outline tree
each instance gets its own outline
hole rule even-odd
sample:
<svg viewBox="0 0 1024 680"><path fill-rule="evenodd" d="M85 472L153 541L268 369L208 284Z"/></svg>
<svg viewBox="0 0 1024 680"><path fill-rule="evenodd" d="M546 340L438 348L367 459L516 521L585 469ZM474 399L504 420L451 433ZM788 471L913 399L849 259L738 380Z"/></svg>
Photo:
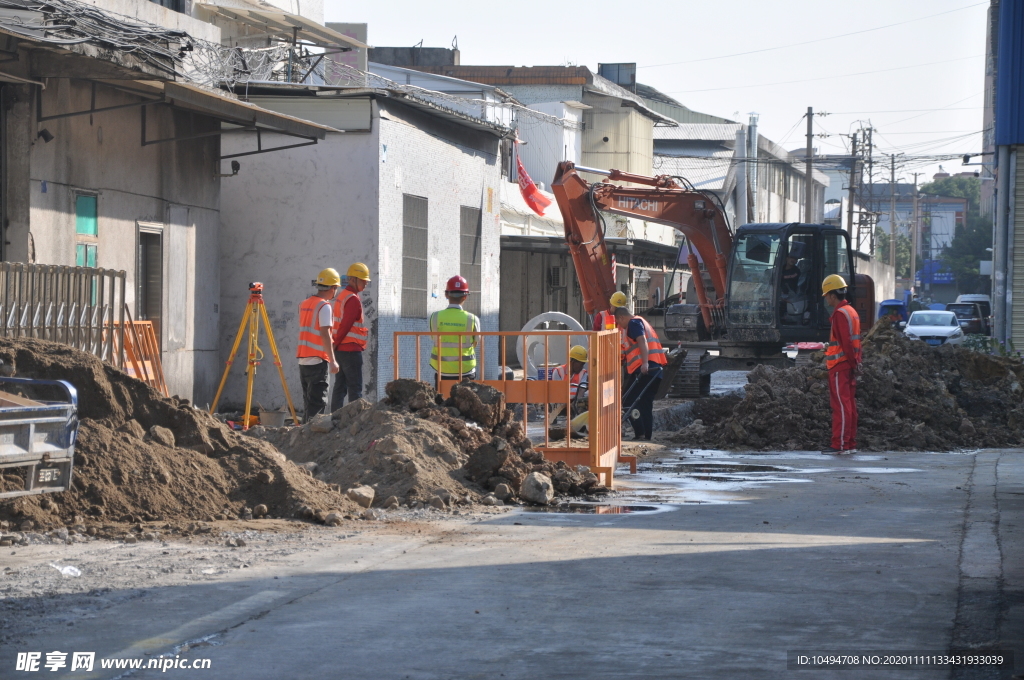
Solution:
<svg viewBox="0 0 1024 680"><path fill-rule="evenodd" d="M911 240L908 235L896 232L896 276L909 279L910 271ZM877 251L876 260L886 264L890 262L889 246L890 238L889 233L880 227L876 227L876 241Z"/></svg>
<svg viewBox="0 0 1024 680"><path fill-rule="evenodd" d="M943 249L940 258L945 265L955 276L959 293L987 292L987 283L981 275L979 269L980 261L991 259L992 235L993 224L990 216L980 214L980 192L981 182L979 178L957 176L940 179L921 186L920 191L927 194L968 199L968 211L963 225L957 226L952 240L949 246Z"/></svg>

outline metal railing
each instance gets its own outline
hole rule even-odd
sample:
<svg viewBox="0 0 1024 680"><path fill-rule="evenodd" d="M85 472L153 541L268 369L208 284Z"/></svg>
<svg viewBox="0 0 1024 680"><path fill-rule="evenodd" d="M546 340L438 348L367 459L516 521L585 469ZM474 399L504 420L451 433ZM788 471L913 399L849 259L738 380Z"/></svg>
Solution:
<svg viewBox="0 0 1024 680"><path fill-rule="evenodd" d="M95 355L119 368L124 368L125 291L126 272L97 268L4 262L0 262L0 336L14 338L37 338L66 344Z"/></svg>
<svg viewBox="0 0 1024 680"><path fill-rule="evenodd" d="M549 410L552 405L571 404L571 380L567 370L565 380L533 380L523 371L523 378L510 378L504 369L499 379L475 379L504 393L507 405L522 404L522 424L524 433L530 434L528 416L530 404L543 406L543 443L539 448L549 460L562 461L570 465L586 465L611 488L616 463L627 462L635 473L635 458L621 456L621 406L620 335L618 330L600 331L553 331L460 333L459 372L463 374L461 356L462 338L476 338L477 364L482 376L486 374L487 359L484 338L496 336L499 340L499 361L506 356L506 345L510 338L514 342L525 341L527 337L543 338L545 375L553 346L564 350L563 356L568 356L571 341L584 337L588 346L588 434L586 439L573 435L569 422L572 413L567 409L565 445L555 445L551 442L549 428ZM394 332L394 378L413 378L434 384L442 395L448 395L458 380L441 379L431 370L423 370L421 361L424 340L431 348L440 342L441 333L428 331L418 332ZM401 375L403 339L406 345L415 345L415 371L410 375Z"/></svg>

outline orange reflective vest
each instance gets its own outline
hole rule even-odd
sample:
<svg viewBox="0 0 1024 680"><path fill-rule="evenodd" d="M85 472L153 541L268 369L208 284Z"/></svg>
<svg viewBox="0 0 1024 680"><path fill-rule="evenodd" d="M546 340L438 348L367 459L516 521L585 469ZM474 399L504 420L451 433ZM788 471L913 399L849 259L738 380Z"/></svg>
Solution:
<svg viewBox="0 0 1024 680"><path fill-rule="evenodd" d="M578 374L571 376L570 385L570 397L575 399L579 387L581 383L588 383L588 372L586 367L583 367ZM553 381L558 381L565 380L568 369L568 365L560 365L553 370L550 379Z"/></svg>
<svg viewBox="0 0 1024 680"><path fill-rule="evenodd" d="M649 360L662 366L667 365L667 354L656 333L648 321L642 317L635 316L632 318L641 320L644 326L648 350ZM627 373L631 374L637 371L641 366L642 360L640 343L636 340L629 338L627 333L623 331L623 343L626 349L625 361Z"/></svg>
<svg viewBox="0 0 1024 680"><path fill-rule="evenodd" d="M336 298L333 307L335 321L333 328L335 332L334 343L335 347L350 343L358 346L360 351L366 350L368 331L364 323L364 317L361 310L358 318L353 323L348 332L343 338L338 338L336 334L340 329L340 325L344 315L344 309L347 302L352 296L359 296L357 292L345 288Z"/></svg>
<svg viewBox="0 0 1024 680"><path fill-rule="evenodd" d="M831 369L841 362L849 360L852 365L859 363L861 355L861 330L859 316L852 305L847 304L836 308L834 314L840 314L845 318L848 325L851 343L854 349L855 356L847 358L833 328L830 332L830 340L826 347L825 357L827 369Z"/></svg>
<svg viewBox="0 0 1024 680"><path fill-rule="evenodd" d="M608 310L603 310L597 313L598 322L602 330L612 330L616 328L615 314Z"/></svg>
<svg viewBox="0 0 1024 680"><path fill-rule="evenodd" d="M302 358L318 357L326 361L331 360L323 346L318 316L322 305L329 305L328 301L314 294L301 303L299 309L299 323L300 327L297 357Z"/></svg>

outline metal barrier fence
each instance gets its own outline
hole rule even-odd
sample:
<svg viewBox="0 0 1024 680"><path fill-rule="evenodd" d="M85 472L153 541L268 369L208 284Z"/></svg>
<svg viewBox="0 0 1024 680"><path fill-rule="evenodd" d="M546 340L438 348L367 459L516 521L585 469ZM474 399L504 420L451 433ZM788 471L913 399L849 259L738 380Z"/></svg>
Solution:
<svg viewBox="0 0 1024 680"><path fill-rule="evenodd" d="M568 356L571 339L585 337L588 345L588 437L573 436L567 415L565 442L551 443L548 424L551 405L571 404L571 386L570 375L563 380L532 380L524 369L523 378L509 378L506 371L502 370L500 379L475 379L504 393L507 404L523 404L522 414L524 433L531 434L528 419L529 405L543 405L543 445L537 446L549 460L562 461L572 466L586 465L611 488L617 462L628 462L635 473L635 457L621 457L621 410L620 335L617 330L599 331L581 331L477 332L460 334L460 357L463 338L476 338L477 365L483 375L487 360L484 338L496 336L499 340L499 362L506 356L506 345L509 340L525 342L527 337L544 339L544 365L548 366L552 347L565 348L564 356ZM401 331L394 334L394 378L413 378L434 384L442 395L447 396L458 380L440 380L431 368L423 368L421 360L424 340L430 348L439 344L441 333ZM403 340L407 350L414 349L416 359L414 375L401 375ZM464 373L460 359L460 374Z"/></svg>
<svg viewBox="0 0 1024 680"><path fill-rule="evenodd" d="M119 368L125 368L125 298L126 272L106 269L52 265L0 262L0 336L13 338L24 337L43 339L63 343L95 355Z"/></svg>

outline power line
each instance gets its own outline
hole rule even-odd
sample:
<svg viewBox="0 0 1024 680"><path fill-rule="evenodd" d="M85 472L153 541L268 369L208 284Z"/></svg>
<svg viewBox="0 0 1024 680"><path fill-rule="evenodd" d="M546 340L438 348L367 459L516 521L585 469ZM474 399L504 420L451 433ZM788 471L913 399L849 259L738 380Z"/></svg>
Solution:
<svg viewBox="0 0 1024 680"><path fill-rule="evenodd" d="M984 5L989 5L987 1L963 7L905 21L877 27L807 41L731 54L690 60L642 66L637 68L652 68L708 61L748 55L806 45L875 31L916 22Z"/></svg>
<svg viewBox="0 0 1024 680"><path fill-rule="evenodd" d="M922 112L931 112L943 110L955 111L956 110L974 110L983 109L985 106L977 106L973 107L962 107L954 108L944 107L940 109L914 109L892 110L862 111L836 111L822 112L822 115L851 115L864 114L887 113Z"/></svg>
<svg viewBox="0 0 1024 680"><path fill-rule="evenodd" d="M776 82L727 87L713 88L679 91L668 91L664 94L676 94L743 89L801 83L873 74L916 68L985 57L981 54L952 59L905 66L870 71L819 77L815 78Z"/></svg>

